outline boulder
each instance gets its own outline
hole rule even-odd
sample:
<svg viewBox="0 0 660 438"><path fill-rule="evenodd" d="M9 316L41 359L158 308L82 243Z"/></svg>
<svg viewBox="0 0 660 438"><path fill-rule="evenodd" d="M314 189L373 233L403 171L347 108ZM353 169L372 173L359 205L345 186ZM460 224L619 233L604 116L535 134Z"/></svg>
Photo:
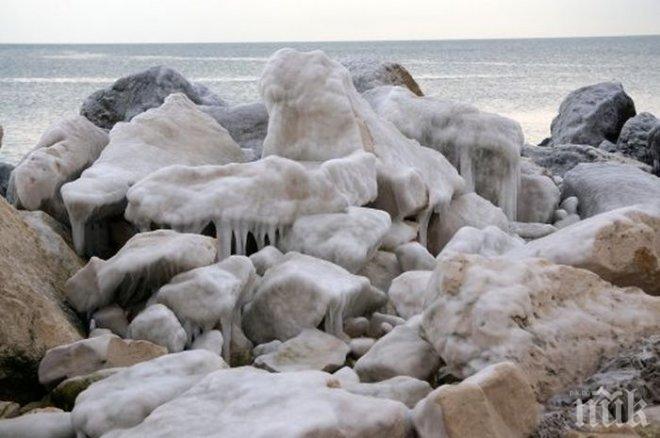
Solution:
<svg viewBox="0 0 660 438"><path fill-rule="evenodd" d="M388 292L389 297L396 310L397 314L406 319L409 319L416 315L421 313L424 309L424 301L426 292L426 288L432 273L431 271L426 270L424 271L409 271L405 272L393 280Z"/></svg>
<svg viewBox="0 0 660 438"><path fill-rule="evenodd" d="M393 222L387 233L383 238L380 249L387 251L395 251L397 247L415 240L418 234L419 228L417 223L409 221L398 220Z"/></svg>
<svg viewBox="0 0 660 438"><path fill-rule="evenodd" d="M71 414L68 412L41 412L10 419L0 420L0 436L11 438L74 438L76 435L71 423Z"/></svg>
<svg viewBox="0 0 660 438"><path fill-rule="evenodd" d="M170 94L182 93L193 103L199 105L212 105L221 106L225 103L219 98L211 93L206 87L200 84L193 84L188 81L178 72L170 68L162 66L156 66L141 72L123 77L114 82L110 87L95 92L86 98L81 108L80 113L96 125L105 129L110 129L118 122L128 122L138 115L150 109L159 107Z"/></svg>
<svg viewBox="0 0 660 438"><path fill-rule="evenodd" d="M589 145L597 147L602 141L607 140L616 143L622 128L627 120L636 115L634 102L625 92L621 83L615 82L604 82L577 89L568 94L561 104L557 115L551 123L551 138L549 146L571 143Z"/></svg>
<svg viewBox="0 0 660 438"><path fill-rule="evenodd" d="M278 346L276 351L261 355L255 359L255 366L274 372L286 372L308 370L316 370L332 372L340 368L344 365L349 348L344 341L316 329L304 329L295 337L290 339Z"/></svg>
<svg viewBox="0 0 660 438"><path fill-rule="evenodd" d="M510 227L510 231L517 236L525 240L532 240L541 238L549 235L557 231L559 229L555 225L542 223L511 222L509 225Z"/></svg>
<svg viewBox="0 0 660 438"><path fill-rule="evenodd" d="M358 272L358 275L368 278L371 284L380 290L385 291L389 290L392 280L399 276L402 272L400 268L399 261L394 253L386 251L377 251L374 256L360 272Z"/></svg>
<svg viewBox="0 0 660 438"><path fill-rule="evenodd" d="M352 358L358 359L368 352L368 351L375 343L375 339L368 337L357 337L359 338L354 338L349 341L348 346L350 350L350 354Z"/></svg>
<svg viewBox="0 0 660 438"><path fill-rule="evenodd" d="M473 227L465 226L460 229L445 246L438 256L438 258L449 256L454 253L475 254L483 255L487 257L500 255L521 247L525 244L524 240L516 235L511 235L506 233L499 228L494 226L488 226L482 229L478 229Z"/></svg>
<svg viewBox="0 0 660 438"><path fill-rule="evenodd" d="M101 369L86 375L76 376L67 379L58 384L50 393L50 399L55 406L69 412L72 410L75 404L75 400L80 393L86 389L93 383L108 377L125 368L120 367L114 368Z"/></svg>
<svg viewBox="0 0 660 438"><path fill-rule="evenodd" d="M344 338L343 327L344 318L364 315L377 309L386 302L386 295L372 286L366 278L354 275L342 268L329 262L298 253L292 252L286 255L281 263L268 270L256 292L254 299L248 306L244 315L243 327L249 339L257 343L263 343L276 339L284 341L296 336L305 328L316 328L323 321L325 331L340 338Z"/></svg>
<svg viewBox="0 0 660 438"><path fill-rule="evenodd" d="M409 242L396 248L395 253L400 266L403 272L415 270L425 270L432 271L435 267L435 259L428 251L425 247L418 242Z"/></svg>
<svg viewBox="0 0 660 438"><path fill-rule="evenodd" d="M427 382L407 376L399 376L378 382L366 383L361 383L345 386L346 390L354 394L378 398L394 400L401 402L411 409L421 400L425 398L432 390L431 386Z"/></svg>
<svg viewBox="0 0 660 438"><path fill-rule="evenodd" d="M253 264L256 270L256 272L259 276L263 276L266 271L282 261L284 254L274 246L270 245L263 248L249 257Z"/></svg>
<svg viewBox="0 0 660 438"><path fill-rule="evenodd" d="M592 163L590 164L580 164L565 175L562 187L562 198L576 196L579 200L579 214L584 219L605 212L627 206L644 203L657 202L660 198L660 178L628 165L601 163Z"/></svg>
<svg viewBox="0 0 660 438"><path fill-rule="evenodd" d="M81 339L81 324L64 302L65 281L73 272L64 260L76 258L71 249L62 248L61 257L55 257L44 248L42 239L23 221L18 213L4 199L0 197L0 322L0 399L24 402L39 397L43 391L38 384L37 375L38 364L48 349Z"/></svg>
<svg viewBox="0 0 660 438"><path fill-rule="evenodd" d="M660 203L622 208L597 215L562 229L546 237L528 243L511 251L508 255L521 258L538 257L546 259L558 264L567 265L589 270L597 274L602 278L620 287L636 286L653 295L660 295Z"/></svg>
<svg viewBox="0 0 660 438"><path fill-rule="evenodd" d="M546 223L551 220L560 200L560 190L552 179L544 175L538 175L522 174L518 195L517 212L517 221L523 222Z"/></svg>
<svg viewBox="0 0 660 438"><path fill-rule="evenodd" d="M135 317L128 326L127 337L138 340L145 340L164 347L171 353L179 352L183 350L187 341L187 336L176 315L167 307L161 304L154 304L149 306Z"/></svg>
<svg viewBox="0 0 660 438"><path fill-rule="evenodd" d="M442 436L449 438L480 437L507 438L525 438L531 436L539 420L539 410L532 389L520 369L510 362L502 362L488 367L456 385L444 385L436 389L417 405L413 412L413 422L420 438L434 438L439 436L439 431L443 431Z"/></svg>
<svg viewBox="0 0 660 438"><path fill-rule="evenodd" d="M90 323L90 327L94 329L106 329L115 334L121 337L126 337L129 325L127 311L123 309L117 304L111 304L101 308L93 313Z"/></svg>
<svg viewBox="0 0 660 438"><path fill-rule="evenodd" d="M660 125L660 121L653 115L647 112L642 112L627 120L622 129L615 147L615 151L639 161L653 166L653 155L649 145L649 136L655 127Z"/></svg>
<svg viewBox="0 0 660 438"><path fill-rule="evenodd" d="M407 69L400 64L394 62L382 61L375 57L371 57L359 56L361 57L348 58L340 60L343 65L349 72L351 76L353 84L359 93L363 93L376 87L388 85L405 87L417 96L422 96L423 93L419 86Z"/></svg>
<svg viewBox="0 0 660 438"><path fill-rule="evenodd" d="M9 183L11 173L15 167L8 163L4 162L0 162L0 197L6 197L6 194Z"/></svg>
<svg viewBox="0 0 660 438"><path fill-rule="evenodd" d="M136 182L159 169L177 164L198 166L209 164L223 164L243 161L243 153L228 133L209 116L201 112L184 94L175 94L166 98L162 106L150 110L134 118L128 123L119 124L110 131L110 141L94 164L82 173L79 179L62 186L61 193L71 223L74 243L79 254L104 256L108 254L107 221L123 216L128 189ZM140 223L140 228L144 231L151 229L151 224Z"/></svg>
<svg viewBox="0 0 660 438"><path fill-rule="evenodd" d="M224 344L224 339L221 332L218 330L209 330L196 337L191 345L191 349L200 349L204 350L209 351L220 356L222 355L223 348Z"/></svg>
<svg viewBox="0 0 660 438"><path fill-rule="evenodd" d="M244 104L233 106L221 106L215 105L205 106L201 106L200 109L212 117L223 127L228 131L231 136L242 148L252 150L256 158L261 157L262 147L266 135L268 124L268 113L265 106L261 101L249 104Z"/></svg>
<svg viewBox="0 0 660 438"><path fill-rule="evenodd" d="M660 330L660 299L649 296L635 288L622 289L612 285L589 271L551 263L541 259L512 259L505 256L487 259L476 255L457 254L440 260L427 289L427 306L423 314L422 325L425 335L445 361L450 372L460 378L465 378L495 363L509 360L519 365L541 401L591 375L603 361L642 338Z"/></svg>
<svg viewBox="0 0 660 438"><path fill-rule="evenodd" d="M651 152L653 160L653 173L658 176L660 176L660 126L656 126L649 135L648 140L648 148ZM1 166L0 164L0 176L1 174Z"/></svg>
<svg viewBox="0 0 660 438"><path fill-rule="evenodd" d="M42 210L64 223L68 223L68 216L59 191L62 185L75 179L98 158L109 139L107 132L99 128L82 116L58 120L47 129L33 150L26 155L16 167L12 173L7 191L7 199L18 208L29 210Z"/></svg>

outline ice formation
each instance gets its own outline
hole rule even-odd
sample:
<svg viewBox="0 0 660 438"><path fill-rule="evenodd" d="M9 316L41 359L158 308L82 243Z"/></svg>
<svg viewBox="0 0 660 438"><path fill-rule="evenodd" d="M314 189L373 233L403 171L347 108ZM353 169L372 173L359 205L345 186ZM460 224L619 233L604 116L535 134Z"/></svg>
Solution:
<svg viewBox="0 0 660 438"><path fill-rule="evenodd" d="M80 173L95 161L109 141L108 134L81 116L60 120L49 127L33 150L16 166L11 175L7 191L7 200L19 208L30 210L42 210L64 223L68 222L67 213L60 194L60 189L62 185L79 177Z"/></svg>
<svg viewBox="0 0 660 438"><path fill-rule="evenodd" d="M177 164L196 166L208 164L224 164L244 161L242 151L225 129L209 116L201 111L183 94L173 94L166 98L162 106L147 111L135 117L129 123L119 123L110 131L110 141L94 164L82 173L79 179L63 186L61 191L72 227L73 238L77 252L94 255L98 243L89 239L88 223L102 221L110 217L123 215L126 202L126 193L131 186L144 177L161 168Z"/></svg>
<svg viewBox="0 0 660 438"><path fill-rule="evenodd" d="M516 219L516 202L520 176L520 152L524 142L524 136L518 123L510 119L494 114L482 112L470 105L439 100L431 97L419 97L403 87L383 86L366 92L364 96L374 109L378 115L391 122L407 137L418 141L423 145L441 152L459 170L467 185L468 190L474 191L503 209L510 219Z"/></svg>

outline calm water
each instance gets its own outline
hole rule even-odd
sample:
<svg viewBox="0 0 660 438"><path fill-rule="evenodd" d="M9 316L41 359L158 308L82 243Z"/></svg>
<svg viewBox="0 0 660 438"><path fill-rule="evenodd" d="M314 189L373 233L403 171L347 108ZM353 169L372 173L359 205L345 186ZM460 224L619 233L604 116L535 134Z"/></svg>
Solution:
<svg viewBox="0 0 660 438"><path fill-rule="evenodd" d="M34 145L45 128L56 119L77 113L83 99L92 92L108 85L121 76L157 65L167 65L178 70L189 79L206 84L220 96L233 103L249 102L258 99L257 82L265 61L272 52L285 46L306 50L319 48L334 57L367 55L400 62L409 69L427 95L471 103L485 110L509 116L521 122L529 142L537 142L547 136L550 123L562 98L571 90L587 84L608 80L620 80L635 101L638 111L649 111L660 116L660 36L648 37L512 40L390 42L290 43L126 45L0 45L0 121L5 133L0 159L15 162Z"/></svg>

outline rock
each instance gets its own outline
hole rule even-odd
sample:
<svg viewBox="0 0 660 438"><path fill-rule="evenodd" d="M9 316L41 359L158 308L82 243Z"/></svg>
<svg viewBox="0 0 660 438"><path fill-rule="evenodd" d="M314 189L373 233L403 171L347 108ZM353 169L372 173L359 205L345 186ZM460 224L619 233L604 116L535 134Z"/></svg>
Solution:
<svg viewBox="0 0 660 438"><path fill-rule="evenodd" d="M417 270L433 270L436 264L435 259L428 251L425 247L418 242L412 242L399 246L395 252L402 272Z"/></svg>
<svg viewBox="0 0 660 438"><path fill-rule="evenodd" d="M51 391L50 396L53 403L58 407L66 411L71 411L74 407L77 396L83 391L88 388L91 384L104 379L118 372L125 368L113 368L103 369L84 375L72 377L65 380L60 383Z"/></svg>
<svg viewBox="0 0 660 438"><path fill-rule="evenodd" d="M541 238L550 235L559 229L555 226L550 224L534 223L510 222L510 228L511 232L521 238L527 240L532 240Z"/></svg>
<svg viewBox="0 0 660 438"><path fill-rule="evenodd" d="M553 222L557 222L567 218L569 215L567 211L562 209L558 209L554 211L553 216Z"/></svg>
<svg viewBox="0 0 660 438"><path fill-rule="evenodd" d="M0 420L13 418L19 415L21 406L17 403L8 401L0 401Z"/></svg>
<svg viewBox="0 0 660 438"><path fill-rule="evenodd" d="M382 291L387 291L390 287L392 280L401 274L400 266L397 258L394 253L385 251L377 251L374 256L360 272L358 272L358 275L367 277L372 285Z"/></svg>
<svg viewBox="0 0 660 438"><path fill-rule="evenodd" d="M127 368L93 384L79 395L71 415L71 421L78 436L99 437L104 434L119 429L126 429L138 425L158 407L178 396L193 386L208 374L228 366L215 354L200 350L170 354Z"/></svg>
<svg viewBox="0 0 660 438"><path fill-rule="evenodd" d="M218 355L221 356L222 354L224 343L224 339L221 332L218 330L209 330L196 337L191 346L191 349L195 350L198 349L209 351Z"/></svg>
<svg viewBox="0 0 660 438"><path fill-rule="evenodd" d="M374 209L358 207L349 207L345 213L320 214L300 217L293 223L291 230L286 233L286 237L280 245L285 252L296 251L335 263L352 273L359 271L373 256L391 225L390 217L386 212Z"/></svg>
<svg viewBox="0 0 660 438"><path fill-rule="evenodd" d="M253 356L256 358L262 355L273 353L277 351L280 345L282 345L282 341L274 340L269 342L257 345L253 350Z"/></svg>
<svg viewBox="0 0 660 438"><path fill-rule="evenodd" d="M575 214L571 214L553 224L557 229L561 229L574 224L580 221L581 219L579 215Z"/></svg>
<svg viewBox="0 0 660 438"><path fill-rule="evenodd" d="M386 251L395 251L397 247L410 242L416 238L420 227L414 222L398 220L393 222L387 233L383 238L380 249Z"/></svg>
<svg viewBox="0 0 660 438"><path fill-rule="evenodd" d="M249 339L257 343L263 343L276 339L284 341L296 336L305 328L316 328L324 320L324 331L343 339L343 320L347 317L361 316L375 310L386 302L386 295L370 285L368 279L351 274L342 268L329 262L294 252L287 254L281 263L267 271L252 301L247 308L243 320L243 327Z"/></svg>
<svg viewBox="0 0 660 438"><path fill-rule="evenodd" d="M349 347L351 356L358 359L366 354L370 348L374 345L375 339L367 337L361 337L349 340Z"/></svg>
<svg viewBox="0 0 660 438"><path fill-rule="evenodd" d="M648 142L648 148L651 152L653 160L653 173L658 176L660 176L660 126L656 126L649 135ZM1 164L0 166L0 175L1 173Z"/></svg>
<svg viewBox="0 0 660 438"><path fill-rule="evenodd" d="M94 164L82 173L79 179L62 186L61 193L71 222L74 241L78 254L107 256L108 237L103 235L103 225L113 218L122 217L126 203L126 195L129 188L143 178L159 169L177 164L194 166L243 162L243 153L226 130L217 124L213 119L196 108L195 104L182 94L175 94L166 98L162 106L150 110L134 118L130 122L117 125L110 133L110 141ZM150 223L139 223L140 229L150 230ZM98 232L89 228L100 227Z"/></svg>
<svg viewBox="0 0 660 438"><path fill-rule="evenodd" d="M346 335L352 338L356 338L364 336L368 332L370 321L365 317L354 317L345 319L344 324L344 331Z"/></svg>
<svg viewBox="0 0 660 438"><path fill-rule="evenodd" d="M68 223L68 216L60 194L60 189L62 185L75 179L98 158L109 139L107 132L97 127L84 117L76 116L57 121L47 129L33 150L26 155L16 167L12 173L7 191L7 199L18 208L29 210L42 210L64 223Z"/></svg>
<svg viewBox="0 0 660 438"><path fill-rule="evenodd" d="M228 131L231 136L242 148L246 148L254 151L257 158L261 157L262 147L266 135L268 124L268 113L265 106L261 101L249 104L244 104L233 106L221 106L215 105L205 106L201 106L200 109L212 117L223 127Z"/></svg>
<svg viewBox="0 0 660 438"><path fill-rule="evenodd" d="M267 270L280 263L284 256L284 254L274 246L270 245L263 248L249 257L253 264L256 270L256 272L259 276L263 276Z"/></svg>
<svg viewBox="0 0 660 438"><path fill-rule="evenodd" d="M562 229L546 237L528 243L524 246L515 249L507 255L520 258L538 257L546 259L558 264L567 265L592 271L604 279L620 287L636 286L653 295L660 295L660 204L626 207L597 215Z"/></svg>
<svg viewBox="0 0 660 438"><path fill-rule="evenodd" d="M582 218L586 218L622 207L643 203L656 202L660 197L660 178L646 173L629 165L597 163L579 165L566 174L562 188L562 198L576 196L579 200L579 213Z"/></svg>
<svg viewBox="0 0 660 438"><path fill-rule="evenodd" d="M80 312L90 312L116 302L123 307L146 301L156 291L178 273L185 272L198 267L210 265L216 259L216 246L213 238L192 234L182 234L167 229L139 234L130 239L124 247L114 256L105 261L93 256L86 266L67 281L66 299Z"/></svg>
<svg viewBox="0 0 660 438"><path fill-rule="evenodd" d="M221 99L214 95L203 85L190 83L178 72L168 67L156 66L144 71L123 77L114 82L112 86L98 91L87 97L82 105L80 113L99 127L110 130L117 122L128 122L138 115L150 109L161 106L168 96L175 93L182 93L193 103L199 105L212 105L221 106L225 104Z"/></svg>
<svg viewBox="0 0 660 438"><path fill-rule="evenodd" d="M592 146L572 144L565 144L552 147L540 147L527 145L522 148L522 155L531 159L538 165L543 167L554 175L563 177L566 173L581 163L604 162L609 162L617 164L627 164L637 167L646 172L650 171L650 167L645 164L629 158L620 155L607 152Z"/></svg>
<svg viewBox="0 0 660 438"><path fill-rule="evenodd" d="M622 129L616 144L616 151L626 156L630 157L646 164L653 165L652 151L648 148L649 140L649 135L656 126L660 125L660 121L653 115L647 112L642 112L627 120Z"/></svg>
<svg viewBox="0 0 660 438"><path fill-rule="evenodd" d="M487 257L501 255L524 245L525 241L516 235L511 235L494 226L488 226L482 229L475 228L466 226L460 229L445 246L438 256L438 258L449 256L454 253L475 254L483 255Z"/></svg>
<svg viewBox="0 0 660 438"><path fill-rule="evenodd" d="M231 345L234 334L234 324L240 332L242 309L252 296L256 281L256 271L249 258L242 256L232 256L214 265L199 268L179 274L157 292L156 301L169 307L183 324L190 339L194 334L221 327L223 338L223 358L229 363L231 352Z"/></svg>
<svg viewBox="0 0 660 438"><path fill-rule="evenodd" d="M10 176L14 168L14 166L8 163L0 162L0 197L5 197L9 183Z"/></svg>
<svg viewBox="0 0 660 438"><path fill-rule="evenodd" d="M426 381L436 372L440 365L440 360L432 345L420 337L419 318L411 319L407 324L395 327L392 331L377 341L371 349L355 363L354 370L359 374L361 382L376 382L399 376L409 376Z"/></svg>
<svg viewBox="0 0 660 438"><path fill-rule="evenodd" d="M345 366L332 374L333 377L339 381L341 388L346 388L350 386L350 385L359 384L359 377L351 367Z"/></svg>
<svg viewBox="0 0 660 438"><path fill-rule="evenodd" d="M101 308L92 314L92 321L91 325L93 325L94 329L107 329L111 332L121 337L126 337L128 329L129 323L127 318L126 311L116 304L112 304Z"/></svg>
<svg viewBox="0 0 660 438"><path fill-rule="evenodd" d="M480 229L492 225L496 226L505 231L509 231L509 222L504 212L485 199L474 193L468 193L452 200L448 207L441 214L433 216L429 227L429 232L428 247L430 252L437 255L458 230L465 226L469 226Z"/></svg>
<svg viewBox="0 0 660 438"><path fill-rule="evenodd" d="M488 367L471 377L456 385L444 385L436 389L417 405L413 412L413 422L420 438L433 438L438 436L438 431L443 431L442 437L453 438L472 437L521 438L530 436L539 421L539 410L532 389L520 369L510 362L503 362Z"/></svg>
<svg viewBox="0 0 660 438"><path fill-rule="evenodd" d="M431 386L426 382L407 376L399 376L379 382L369 383L360 383L347 386L346 390L352 393L371 397L387 399L399 401L411 409L421 400L425 398L432 390Z"/></svg>
<svg viewBox="0 0 660 438"><path fill-rule="evenodd" d="M572 214L576 214L578 210L578 205L579 201L577 197L575 196L571 196L573 197L568 197L562 200L560 204L560 208L566 211L569 215Z"/></svg>
<svg viewBox="0 0 660 438"><path fill-rule="evenodd" d="M517 215L517 221L523 222L546 223L550 221L554 212L558 205L560 200L560 190L550 177L539 175L535 175L523 174L521 177L521 182L518 194Z"/></svg>
<svg viewBox="0 0 660 438"><path fill-rule="evenodd" d="M406 319L408 319L422 312L424 308L424 299L426 292L426 287L431 276L432 271L409 271L403 273L393 281L388 292L389 297L399 315Z"/></svg>
<svg viewBox="0 0 660 438"><path fill-rule="evenodd" d="M179 352L183 350L187 341L187 336L176 315L167 307L161 304L154 304L147 307L133 319L128 327L127 337L138 340L145 340L164 347L171 353Z"/></svg>
<svg viewBox="0 0 660 438"><path fill-rule="evenodd" d="M30 415L24 415L16 418L0 420L0 436L10 438L73 438L76 436L73 428L71 424L71 414L67 412L47 412L43 413L37 413Z"/></svg>
<svg viewBox="0 0 660 438"><path fill-rule="evenodd" d="M289 437L323 437L327 436L404 438L410 432L406 417L409 412L403 403L352 394L338 387L340 383L332 375L318 371L304 371L292 373L272 373L250 367L244 367L236 369L223 370L209 375L188 391L157 409L136 427L118 432L114 436L124 438L152 436L166 431L173 436L234 436L255 437L273 435Z"/></svg>
<svg viewBox="0 0 660 438"><path fill-rule="evenodd" d="M465 180L469 191L474 191L503 210L509 219L516 219L516 196L520 173L520 150L524 143L524 137L521 126L513 120L494 114L482 112L470 105L440 100L430 97L418 97L402 87L377 87L364 95L379 116L393 123L405 136L442 153L460 173Z"/></svg>
<svg viewBox="0 0 660 438"><path fill-rule="evenodd" d="M557 115L551 125L551 137L550 146L570 143L597 146L604 140L616 142L625 122L636 114L634 102L625 92L620 82L604 82L580 88L568 94L561 104Z"/></svg>
<svg viewBox="0 0 660 438"><path fill-rule="evenodd" d="M393 62L381 61L374 57L360 57L342 59L341 62L349 72L351 76L353 84L360 94L377 87L388 85L405 87L417 96L423 96L423 93L417 83L408 71L402 65Z"/></svg>
<svg viewBox="0 0 660 438"><path fill-rule="evenodd" d="M255 366L274 372L287 372L307 370L318 370L332 372L342 367L350 348L341 340L316 329L304 329L295 337L288 340L280 345L275 352L264 354L257 357L255 361Z"/></svg>
<svg viewBox="0 0 660 438"><path fill-rule="evenodd" d="M47 351L39 366L39 382L46 386L54 386L63 380L77 376L85 375L103 369L129 366L137 363L144 362L167 353L167 349L146 341L138 341L124 340L114 335L105 335L58 346Z"/></svg>
<svg viewBox="0 0 660 438"><path fill-rule="evenodd" d="M39 362L48 349L80 339L81 324L65 303L63 295L66 280L72 273L62 261L73 257L71 249L55 258L41 246L43 242L4 199L0 197L0 322L0 400L25 402L39 398L44 390L38 385L37 370Z"/></svg>
<svg viewBox="0 0 660 438"><path fill-rule="evenodd" d="M509 360L519 365L534 389L538 400L542 401L593 373L602 361L616 354L619 350L660 329L660 300L634 288L622 289L614 286L588 271L551 263L541 259L484 258L480 256L458 254L440 260L429 284L422 324L424 333L454 375L463 379L494 363Z"/></svg>

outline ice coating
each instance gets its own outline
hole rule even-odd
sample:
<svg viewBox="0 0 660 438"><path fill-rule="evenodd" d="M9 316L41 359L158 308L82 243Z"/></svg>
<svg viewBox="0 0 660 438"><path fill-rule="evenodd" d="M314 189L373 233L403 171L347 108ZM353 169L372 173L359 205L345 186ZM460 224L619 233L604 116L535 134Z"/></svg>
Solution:
<svg viewBox="0 0 660 438"><path fill-rule="evenodd" d="M196 166L244 161L242 151L225 129L209 116L201 111L184 94L173 94L166 98L163 105L140 114L127 123L119 123L111 130L109 143L91 167L84 171L79 179L63 186L61 191L72 227L73 238L77 252L81 255L85 250L85 225L92 220L101 220L113 216L119 216L123 213L126 202L125 196L129 188L139 180L161 168L177 164ZM94 254L94 248L90 248L87 252Z"/></svg>
<svg viewBox="0 0 660 438"><path fill-rule="evenodd" d="M174 166L155 172L132 187L127 194L128 204L125 214L126 219L144 229L150 229L151 225L166 226L179 231L199 233L213 223L218 236L219 258L224 259L232 253L232 236L236 254L245 254L248 233L252 233L259 249L268 244L276 244L286 232L286 228L301 216L313 214L343 212L350 206L363 205L375 199L377 192L375 158L371 153L357 152L348 156L320 163L301 163L274 155L255 162L214 166Z"/></svg>
<svg viewBox="0 0 660 438"><path fill-rule="evenodd" d="M467 189L476 192L503 209L510 219L515 219L520 173L520 152L524 142L524 136L518 123L510 119L494 114L482 112L470 105L445 101L430 97L417 96L403 87L383 86L366 92L365 97L379 115L394 124L404 135L440 152L459 170L467 185Z"/></svg>

